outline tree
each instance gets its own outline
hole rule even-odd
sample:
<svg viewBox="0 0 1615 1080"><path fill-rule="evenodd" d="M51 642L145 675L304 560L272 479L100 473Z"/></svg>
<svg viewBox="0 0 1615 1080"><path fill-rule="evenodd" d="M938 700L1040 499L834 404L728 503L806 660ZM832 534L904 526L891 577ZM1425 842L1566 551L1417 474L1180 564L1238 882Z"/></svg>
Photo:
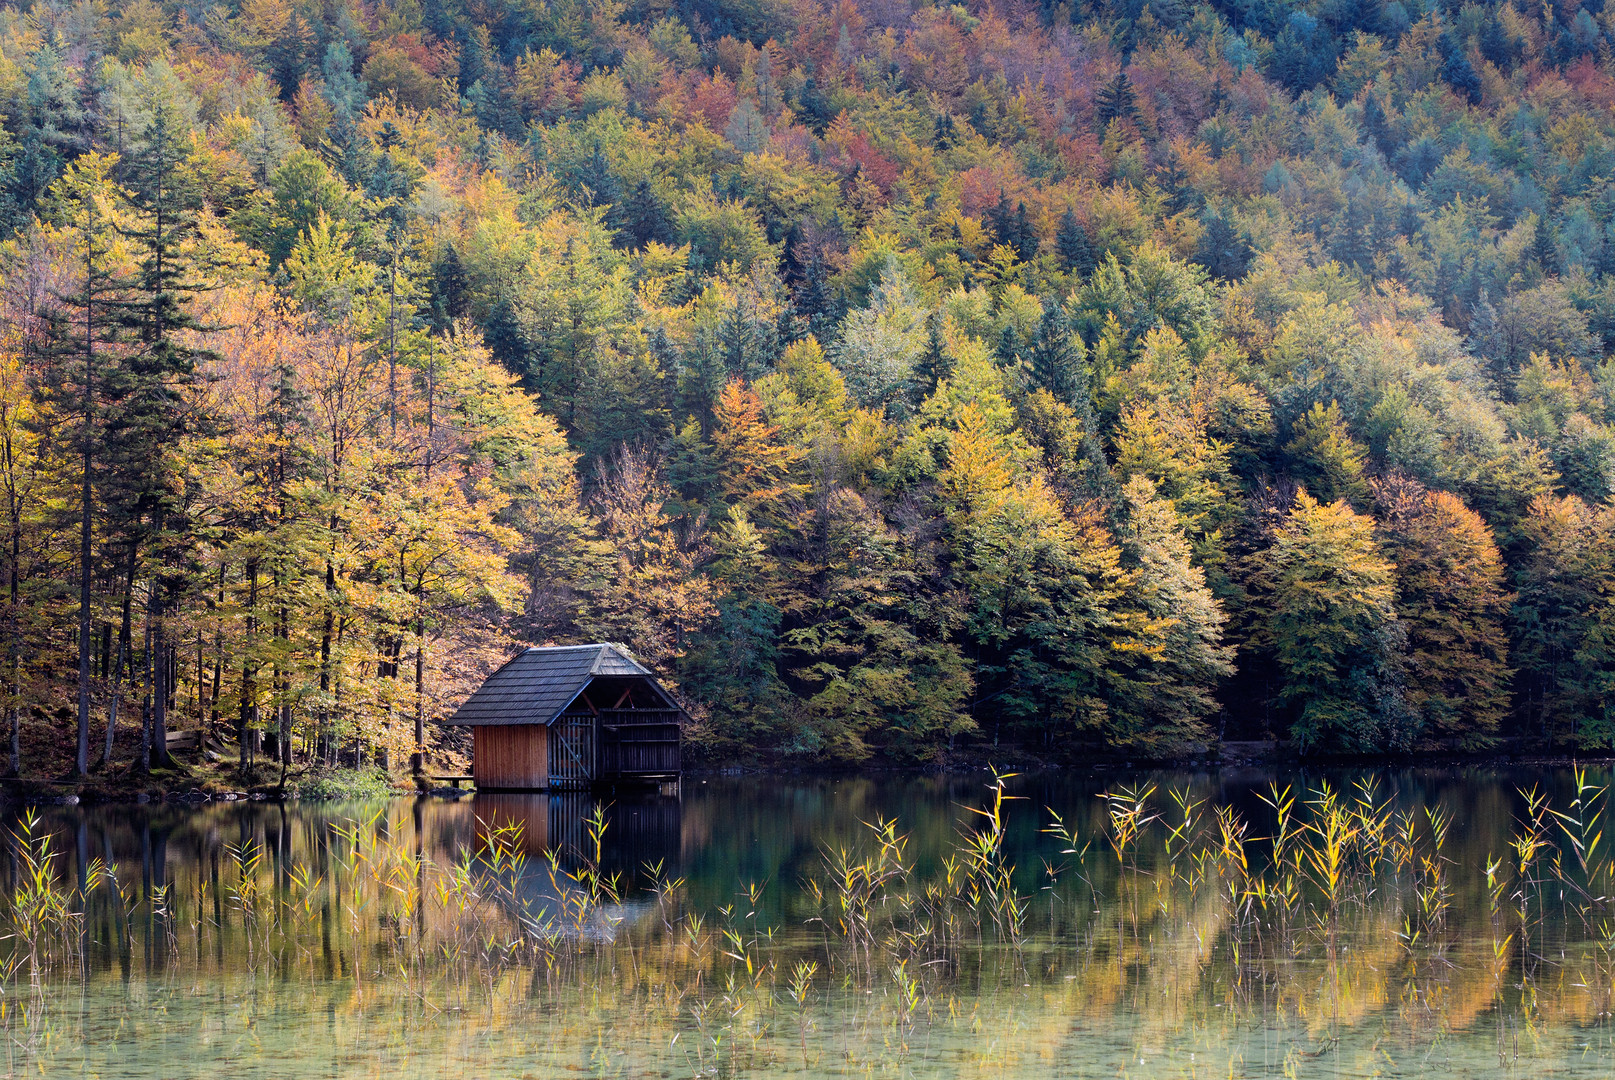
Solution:
<svg viewBox="0 0 1615 1080"><path fill-rule="evenodd" d="M1364 470L1366 454L1349 432L1337 403L1331 401L1329 405L1316 404L1293 424L1291 438L1284 448L1293 477L1320 501L1331 502L1343 499L1359 503L1366 498L1368 491Z"/></svg>
<svg viewBox="0 0 1615 1080"><path fill-rule="evenodd" d="M1397 616L1395 566L1382 554L1370 519L1353 511L1343 500L1324 505L1302 491L1284 521L1264 559L1266 581L1271 590L1271 632L1274 654L1283 679L1277 699L1295 713L1291 733L1303 750L1368 753L1410 748L1415 733L1407 705L1401 658L1407 632Z"/></svg>
<svg viewBox="0 0 1615 1080"><path fill-rule="evenodd" d="M715 412L712 436L713 458L718 490L730 512L749 518L766 518L776 512L780 501L801 494L786 482L796 454L792 448L779 442L777 428L762 419L762 403L755 392L738 379L730 379L720 397Z"/></svg>
<svg viewBox="0 0 1615 1080"><path fill-rule="evenodd" d="M1086 232L1072 209L1068 209L1061 215L1055 241L1055 250L1063 270L1085 276L1093 270L1095 263L1093 248Z"/></svg>
<svg viewBox="0 0 1615 1080"><path fill-rule="evenodd" d="M1082 453L1093 476L1102 476L1107 466L1097 433L1098 427L1093 408L1085 351L1081 340L1071 330L1068 318L1058 303L1051 300L1045 304L1031 352L1030 366L1033 385L1046 390L1059 401L1071 407L1082 427Z"/></svg>
<svg viewBox="0 0 1615 1080"><path fill-rule="evenodd" d="M92 557L97 497L116 506L128 492L129 473L142 467L141 455L152 453L152 446L130 446L129 398L145 387L132 386L131 371L123 367L130 346L128 261L118 234L123 216L123 193L110 182L115 159L87 154L52 187L53 218L71 237L78 288L57 298L61 305L47 313L39 420L50 428L71 430L79 461L78 506L79 546L78 683L78 745L73 770L83 777L89 770L92 585L97 568Z"/></svg>
<svg viewBox="0 0 1615 1080"><path fill-rule="evenodd" d="M641 177L620 210L624 235L631 240L635 248L642 248L650 242L667 243L671 241L673 234L672 224L664 206L647 179Z"/></svg>
<svg viewBox="0 0 1615 1080"><path fill-rule="evenodd" d="M1615 642L1615 541L1615 514L1571 495L1560 498L1538 497L1521 527L1528 550L1516 573L1516 595L1513 616L1522 705L1526 718L1542 736L1579 747L1603 748L1615 745Z"/></svg>
<svg viewBox="0 0 1615 1080"><path fill-rule="evenodd" d="M1205 719L1219 708L1214 696L1220 680L1233 673L1232 649L1221 641L1226 618L1207 585L1204 571L1191 562L1190 549L1171 503L1158 497L1151 481L1136 476L1122 489L1122 516L1117 535L1123 554L1122 564L1130 573L1119 605L1140 615L1130 647L1118 650L1107 671L1108 697L1107 734L1120 745L1164 756L1182 751L1208 738Z"/></svg>
<svg viewBox="0 0 1615 1080"><path fill-rule="evenodd" d="M1094 104L1098 127L1102 131L1115 121L1138 123L1140 119L1136 101L1136 94L1125 70L1121 68L1112 80L1102 86L1095 95Z"/></svg>
<svg viewBox="0 0 1615 1080"><path fill-rule="evenodd" d="M1504 589L1504 567L1490 530L1480 517L1449 492L1429 492L1404 477L1392 476L1373 485L1387 553L1397 566L1397 613L1407 633L1407 699L1427 736L1454 740L1468 749L1488 745L1508 709L1508 638L1504 627L1510 599Z"/></svg>

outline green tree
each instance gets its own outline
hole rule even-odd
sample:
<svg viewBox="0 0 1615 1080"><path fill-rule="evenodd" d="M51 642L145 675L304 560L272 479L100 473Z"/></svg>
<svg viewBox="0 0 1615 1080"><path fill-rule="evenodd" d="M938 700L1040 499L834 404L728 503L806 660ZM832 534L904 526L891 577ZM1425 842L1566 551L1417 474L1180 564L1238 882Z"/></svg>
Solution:
<svg viewBox="0 0 1615 1080"><path fill-rule="evenodd" d="M1326 405L1316 404L1293 424L1291 440L1283 448L1292 476L1320 501L1331 502L1343 499L1359 504L1367 497L1368 490L1364 469L1367 454L1351 435L1337 403Z"/></svg>
<svg viewBox="0 0 1615 1080"><path fill-rule="evenodd" d="M1270 621L1274 655L1283 679L1277 699L1294 712L1292 736L1305 751L1381 752L1410 747L1412 738L1401 664L1406 632L1396 614L1395 566L1382 554L1371 519L1353 511L1343 500L1324 505L1302 492L1281 526L1263 560L1271 597Z"/></svg>
<svg viewBox="0 0 1615 1080"><path fill-rule="evenodd" d="M1528 549L1516 573L1516 596L1513 613L1521 701L1527 721L1544 737L1583 748L1606 748L1615 744L1615 601L1615 511L1588 505L1574 495L1557 498L1538 497L1520 529Z"/></svg>

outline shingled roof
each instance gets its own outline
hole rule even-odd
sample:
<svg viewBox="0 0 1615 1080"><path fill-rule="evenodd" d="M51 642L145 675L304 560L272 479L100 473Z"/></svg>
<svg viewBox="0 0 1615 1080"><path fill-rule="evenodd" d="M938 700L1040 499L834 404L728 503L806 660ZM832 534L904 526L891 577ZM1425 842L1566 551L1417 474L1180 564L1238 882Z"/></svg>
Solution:
<svg viewBox="0 0 1615 1080"><path fill-rule="evenodd" d="M611 643L598 643L589 645L528 648L492 674L446 723L453 725L473 726L482 725L551 724L593 679L600 676L642 676L654 681L654 675L635 660L624 646Z"/></svg>

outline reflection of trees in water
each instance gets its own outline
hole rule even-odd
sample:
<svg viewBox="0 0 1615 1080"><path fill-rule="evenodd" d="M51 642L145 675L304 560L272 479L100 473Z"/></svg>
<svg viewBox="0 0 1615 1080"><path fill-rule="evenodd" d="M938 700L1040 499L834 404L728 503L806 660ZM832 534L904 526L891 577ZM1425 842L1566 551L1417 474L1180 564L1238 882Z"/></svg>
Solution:
<svg viewBox="0 0 1615 1080"><path fill-rule="evenodd" d="M919 1044L966 1053L990 1042L1005 1072L1044 1076L1049 1060L1165 1062L1192 1043L1206 1066L1292 1055L1325 1054L1342 1075L1373 1071L1377 1044L1496 1059L1497 1032L1532 1031L1525 1060L1560 1061L1575 1038L1607 1040L1615 960L1594 919L1570 918L1544 855L1524 935L1514 900L1490 901L1484 867L1508 848L1521 805L1508 782L1407 772L1380 777L1386 827L1408 820L1415 852L1374 865L1364 841L1331 908L1313 871L1274 852L1272 811L1257 799L1268 778L1157 777L1152 820L1120 858L1103 839L1109 821L1098 783L1028 779L1005 819L997 859L1018 892L1018 934L1005 937L959 864L961 833L981 826L960 804L983 805L980 778L691 784L683 802L614 800L603 806L609 825L597 861L584 822L598 804L582 796L483 796L455 803L400 800L370 809L257 804L93 809L49 817L60 885L68 899L99 859L116 866L121 888L91 889L81 902L83 970L48 971L35 1000L60 1027L50 1046L92 1045L67 1003L76 986L94 1010L130 1009L160 987L250 984L288 1031L328 1008L336 1036L379 1055L385 1031L486 1064L497 1054L583 1053L607 1031L635 1071L747 1068L788 1058L822 1064L852 1046L861 1061L900 1066ZM890 874L860 902L867 937L844 936L837 883L825 859L854 872L876 856L870 822L895 815L903 842ZM1241 865L1221 843L1211 807L1232 806L1245 827ZM1182 802L1202 805L1191 839L1170 836L1178 811L1164 791L1178 780ZM212 1053L201 1036L167 1025L163 1052ZM1086 854L1060 853L1043 806L1055 808ZM1425 806L1459 822L1437 851ZM0 862L0 888L14 895L22 869L15 852ZM1435 865L1446 890L1443 907L1425 903ZM1562 776L1547 783L1556 806L1569 805ZM665 888L650 888L643 867L660 862ZM1287 868L1304 867L1292 892L1279 887ZM543 1053L513 1031L543 1032ZM1315 792L1320 776L1295 779L1297 790ZM1349 794L1351 777L1333 775L1334 791ZM5 1030L27 1043L23 1018ZM621 879L620 897L598 882ZM703 1038L699 1061L682 1056Z"/></svg>

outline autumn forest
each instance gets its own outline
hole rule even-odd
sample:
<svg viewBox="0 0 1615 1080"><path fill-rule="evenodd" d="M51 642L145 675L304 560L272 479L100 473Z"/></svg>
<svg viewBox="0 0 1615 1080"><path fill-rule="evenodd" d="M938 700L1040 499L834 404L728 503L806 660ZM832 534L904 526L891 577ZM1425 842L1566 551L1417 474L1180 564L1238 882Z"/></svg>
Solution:
<svg viewBox="0 0 1615 1080"><path fill-rule="evenodd" d="M688 754L709 763L916 763L1007 744L1048 756L1196 757L1223 739L1284 739L1311 755L1486 750L1507 740L1568 751L1615 747L1615 28L1601 3L1118 0L945 4L895 0L80 0L0 7L0 571L3 766L33 775L165 765L168 731L203 728L235 746L242 767L349 763L407 769L422 737L431 761L452 761L457 745L437 722L522 644L622 641L689 706Z"/></svg>

